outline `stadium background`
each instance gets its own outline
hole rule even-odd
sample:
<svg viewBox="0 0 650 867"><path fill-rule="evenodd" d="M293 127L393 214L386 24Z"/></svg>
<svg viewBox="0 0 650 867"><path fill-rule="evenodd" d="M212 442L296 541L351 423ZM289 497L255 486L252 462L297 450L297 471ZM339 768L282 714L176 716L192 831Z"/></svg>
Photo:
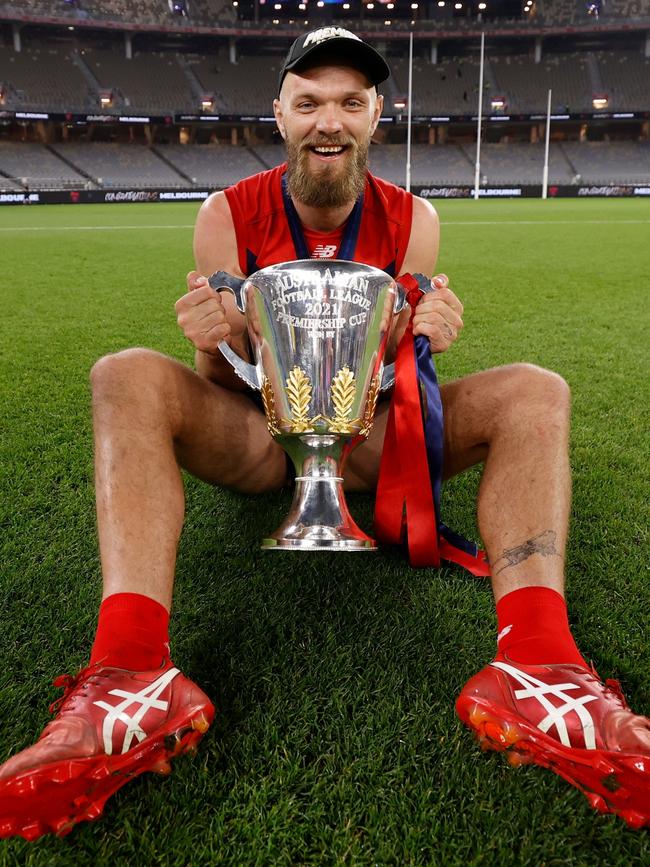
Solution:
<svg viewBox="0 0 650 867"><path fill-rule="evenodd" d="M486 33L481 172L481 195L540 195L547 94L552 89L549 195L647 195L650 191L650 0L414 0L330 2L326 0L146 0L136 3L125 0L28 0L0 5L0 201L148 201L162 199L199 198L246 175L282 162L283 152L271 113L279 67L291 41L307 27L341 24L369 38L389 57L393 75L382 88L387 109L371 150L371 167L380 175L403 185L405 175L409 32L414 33L412 189L426 196L467 197L474 182L480 32Z"/></svg>

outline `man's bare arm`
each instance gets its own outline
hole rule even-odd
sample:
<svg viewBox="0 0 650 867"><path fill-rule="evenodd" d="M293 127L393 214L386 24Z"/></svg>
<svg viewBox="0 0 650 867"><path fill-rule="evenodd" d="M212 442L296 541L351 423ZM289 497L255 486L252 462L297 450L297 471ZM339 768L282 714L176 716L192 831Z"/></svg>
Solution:
<svg viewBox="0 0 650 867"><path fill-rule="evenodd" d="M239 277L244 276L239 268L235 230L229 206L224 192L211 195L202 206L197 217L194 235L194 253L197 270L187 275L188 292L175 304L179 325L196 348L195 365L199 374L232 390L242 390L247 387L234 373L218 348L218 343L224 338L241 357L249 359L248 342L244 317L237 308L233 297L229 292L217 293L208 286L206 278L219 269Z"/></svg>
<svg viewBox="0 0 650 867"><path fill-rule="evenodd" d="M422 297L417 307L413 322L414 334L423 334L428 337L432 352L437 353L445 351L456 339L463 326L463 305L449 287L447 276L439 275L432 280L436 291ZM403 273L421 273L428 277L434 273L439 247L440 232L438 215L432 205L424 199L415 198L413 204L413 213L411 234L402 270ZM394 330L389 348L394 351L407 325L411 310L405 310L401 315Z"/></svg>

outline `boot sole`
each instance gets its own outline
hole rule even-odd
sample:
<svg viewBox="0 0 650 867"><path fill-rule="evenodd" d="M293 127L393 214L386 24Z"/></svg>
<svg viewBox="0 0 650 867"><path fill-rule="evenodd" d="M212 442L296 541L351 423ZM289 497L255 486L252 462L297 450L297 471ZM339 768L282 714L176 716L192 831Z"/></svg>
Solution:
<svg viewBox="0 0 650 867"><path fill-rule="evenodd" d="M145 772L152 772L165 776L172 772L170 760L184 753L195 752L199 742L214 718L214 709L210 706L194 707L186 716L172 720L138 745L122 755L102 755L86 758L62 760L27 771L0 783L0 840L17 835L30 842L48 833L66 836L78 822L95 820L102 815L106 801L124 785Z"/></svg>
<svg viewBox="0 0 650 867"><path fill-rule="evenodd" d="M601 750L572 749L564 746L519 716L475 697L466 697L461 695L456 702L456 710L461 721L474 732L482 749L503 752L511 766L534 764L551 770L583 793L592 807L601 813L609 813L619 815L631 829L639 829L650 825L650 760L647 756Z"/></svg>

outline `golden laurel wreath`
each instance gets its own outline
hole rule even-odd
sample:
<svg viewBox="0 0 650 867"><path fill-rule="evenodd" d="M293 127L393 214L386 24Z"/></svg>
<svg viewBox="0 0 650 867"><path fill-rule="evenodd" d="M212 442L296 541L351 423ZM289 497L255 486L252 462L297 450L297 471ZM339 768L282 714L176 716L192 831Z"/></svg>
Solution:
<svg viewBox="0 0 650 867"><path fill-rule="evenodd" d="M348 434L357 432L362 436L367 437L372 427L379 390L379 377L375 376L371 382L368 392L363 418L350 418L357 391L357 385L352 371L346 365L341 368L333 379L330 388L331 398L335 413L333 419L320 415L309 417L309 410L312 398L312 384L307 374L297 365L291 370L286 380L286 393L291 412L291 417L278 420L275 405L275 396L269 380L265 375L261 391L269 432L274 436L284 433L306 433L315 431L314 425L318 420L327 423L329 432Z"/></svg>

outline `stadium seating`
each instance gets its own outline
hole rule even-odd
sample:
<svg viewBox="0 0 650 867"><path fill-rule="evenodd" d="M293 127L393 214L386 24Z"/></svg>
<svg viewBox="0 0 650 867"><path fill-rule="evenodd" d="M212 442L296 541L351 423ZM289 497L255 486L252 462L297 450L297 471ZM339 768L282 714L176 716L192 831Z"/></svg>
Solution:
<svg viewBox="0 0 650 867"><path fill-rule="evenodd" d="M17 143L0 141L0 171L5 177L0 180L2 184L6 184L6 177L12 179L14 188L47 189L59 189L69 187L83 187L88 185L85 177L58 157L55 152L41 144L31 143Z"/></svg>
<svg viewBox="0 0 650 867"><path fill-rule="evenodd" d="M284 162L286 158L286 154L284 146L278 143L274 145L258 145L251 148L251 149L266 168L272 168Z"/></svg>
<svg viewBox="0 0 650 867"><path fill-rule="evenodd" d="M84 60L102 88L111 89L118 97L118 102L129 111L161 115L170 113L195 111L197 107L188 81L182 70L174 53L137 53L129 60L114 51L90 49L84 52Z"/></svg>
<svg viewBox="0 0 650 867"><path fill-rule="evenodd" d="M570 142L562 144L563 151L582 183L600 185L607 184L650 183L650 142L586 142L582 143Z"/></svg>
<svg viewBox="0 0 650 867"><path fill-rule="evenodd" d="M215 94L215 112L227 114L271 115L282 55L240 55L236 64L231 63L223 47L210 56L172 52L140 51L127 61L122 44L112 49L88 46L79 52L46 42L30 41L20 53L10 49L0 53L0 81L6 88L5 104L9 108L48 111L98 111L98 89L110 89L115 96L112 110L160 115L196 112L201 93ZM610 111L645 110L650 104L650 60L639 50L634 52L606 51L544 55L538 64L530 54L490 54L485 69L483 111L491 112L490 96L504 96L508 113L545 113L548 89L552 90L552 112L592 112L592 96L602 90L610 96ZM479 67L477 57L447 57L435 66L422 58L415 58L413 70L413 115L473 115L477 106ZM385 115L395 115L395 97L407 95L408 65L404 57L391 58L392 76L382 88L385 98Z"/></svg>
<svg viewBox="0 0 650 867"><path fill-rule="evenodd" d="M413 99L412 114L469 114L476 110L479 81L479 62L474 56L461 58L448 58L435 65L421 59L414 59L412 83ZM397 95L406 96L408 88L408 61L405 57L390 58L393 82Z"/></svg>
<svg viewBox="0 0 650 867"><path fill-rule="evenodd" d="M592 111L593 86L588 67L587 52L561 55L545 54L540 63L535 63L533 56L524 54L491 56L490 62L498 95L506 97L508 111L524 113L546 111L548 90L552 89L552 111L556 113Z"/></svg>
<svg viewBox="0 0 650 867"><path fill-rule="evenodd" d="M43 111L76 111L95 110L97 106L96 98L74 61L72 52L56 46L35 44L19 52L6 48L0 52L0 81L7 86L6 108L25 109Z"/></svg>
<svg viewBox="0 0 650 867"><path fill-rule="evenodd" d="M222 144L200 145L160 145L153 147L135 144L74 143L46 146L39 144L0 142L0 188L48 189L78 187L127 188L137 189L190 187L216 189L235 183L242 178L279 164L285 160L285 151L282 145L234 146ZM602 185L650 183L650 142L569 142L551 144L549 156L549 183L565 185L575 183ZM414 144L411 153L411 184L424 186L474 185L475 145L436 145ZM544 155L543 144L484 144L481 149L481 181L482 185L541 184ZM372 145L369 157L371 170L377 175L400 185L405 184L406 148L405 144Z"/></svg>
<svg viewBox="0 0 650 867"><path fill-rule="evenodd" d="M639 52L631 52L596 52L595 57L605 93L609 96L609 108L619 111L642 110L647 109L650 104L650 58L645 57Z"/></svg>
<svg viewBox="0 0 650 867"><path fill-rule="evenodd" d="M109 143L70 143L61 145L54 145L53 150L93 179L99 185L105 188L128 187L136 188L175 187L187 187L189 182L148 147L135 144L129 145Z"/></svg>
<svg viewBox="0 0 650 867"><path fill-rule="evenodd" d="M161 155L196 186L225 186L235 183L242 178L265 169L266 165L247 148L227 145L197 145L193 146L167 145L156 148Z"/></svg>
<svg viewBox="0 0 650 867"><path fill-rule="evenodd" d="M215 94L216 100L215 111L228 114L272 115L272 101L277 94L277 85L282 59L279 55L275 57L239 56L237 64L232 64L223 52L210 57L191 56L186 58L188 65L206 92Z"/></svg>
<svg viewBox="0 0 650 867"><path fill-rule="evenodd" d="M192 0L187 4L188 10L187 17L172 12L166 0L81 0L71 4L63 0L14 0L14 2L0 2L0 11L8 15L32 14L48 18L61 18L118 22L134 24L158 24L181 29L185 26L192 25L213 26L217 23L232 22L237 16L230 0Z"/></svg>

